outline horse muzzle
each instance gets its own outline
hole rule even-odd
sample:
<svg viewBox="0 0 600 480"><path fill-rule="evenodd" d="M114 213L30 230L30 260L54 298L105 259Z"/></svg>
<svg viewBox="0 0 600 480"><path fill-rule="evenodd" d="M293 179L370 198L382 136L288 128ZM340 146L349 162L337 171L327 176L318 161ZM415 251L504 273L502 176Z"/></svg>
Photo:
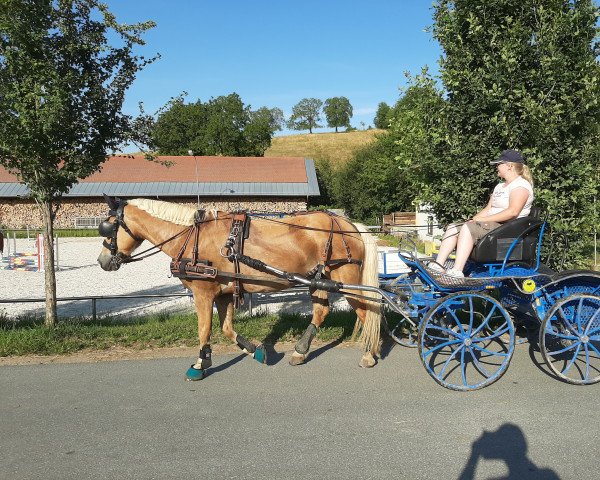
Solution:
<svg viewBox="0 0 600 480"><path fill-rule="evenodd" d="M126 257L120 253L113 255L106 253L102 253L98 258L98 262L102 269L106 271L114 271L118 270L123 263L126 263Z"/></svg>

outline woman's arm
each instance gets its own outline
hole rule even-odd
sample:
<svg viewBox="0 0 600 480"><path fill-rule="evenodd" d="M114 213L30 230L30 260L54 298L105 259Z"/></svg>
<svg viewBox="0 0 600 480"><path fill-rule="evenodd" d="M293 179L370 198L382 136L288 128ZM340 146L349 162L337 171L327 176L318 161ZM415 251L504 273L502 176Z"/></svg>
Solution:
<svg viewBox="0 0 600 480"><path fill-rule="evenodd" d="M474 218L474 220L481 221L499 222L499 223L508 221L517 218L523 209L529 196L529 193L527 189L523 187L517 187L511 191L509 198L509 206L504 210L493 215L482 218Z"/></svg>
<svg viewBox="0 0 600 480"><path fill-rule="evenodd" d="M489 211L491 207L492 201L491 196L490 199L485 207L472 218L473 221L480 221L487 216Z"/></svg>

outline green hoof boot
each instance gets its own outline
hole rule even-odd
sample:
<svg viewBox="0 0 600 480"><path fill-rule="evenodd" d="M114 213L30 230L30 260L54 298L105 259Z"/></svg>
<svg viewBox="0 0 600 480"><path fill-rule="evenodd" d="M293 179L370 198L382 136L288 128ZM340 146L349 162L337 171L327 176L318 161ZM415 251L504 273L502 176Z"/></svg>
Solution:
<svg viewBox="0 0 600 480"><path fill-rule="evenodd" d="M186 381L198 381L203 379L205 375L205 370L199 369L194 368L193 364L187 371L185 377Z"/></svg>
<svg viewBox="0 0 600 480"><path fill-rule="evenodd" d="M267 360L267 356L265 348L263 345L259 345L256 349L253 355L253 358L259 362L259 363L266 364Z"/></svg>

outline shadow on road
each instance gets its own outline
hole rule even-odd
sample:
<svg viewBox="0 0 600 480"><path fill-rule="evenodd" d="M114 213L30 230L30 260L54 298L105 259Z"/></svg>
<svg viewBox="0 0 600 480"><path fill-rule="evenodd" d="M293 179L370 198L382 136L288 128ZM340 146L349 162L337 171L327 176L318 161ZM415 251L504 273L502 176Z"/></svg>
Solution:
<svg viewBox="0 0 600 480"><path fill-rule="evenodd" d="M507 422L494 431L490 432L486 431L472 444L470 456L458 480L474 480L478 463L482 460L501 460L507 465L508 475L503 477L494 477L499 480L520 480L524 479L533 480L541 479L548 480L560 480L558 474L551 469L538 467L527 455L528 445L523 431L516 425Z"/></svg>

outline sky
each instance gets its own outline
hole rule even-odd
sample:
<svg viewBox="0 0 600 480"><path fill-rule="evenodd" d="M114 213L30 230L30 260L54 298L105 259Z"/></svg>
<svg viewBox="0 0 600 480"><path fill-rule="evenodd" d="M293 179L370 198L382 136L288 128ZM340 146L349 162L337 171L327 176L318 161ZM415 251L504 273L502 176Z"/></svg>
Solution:
<svg viewBox="0 0 600 480"><path fill-rule="evenodd" d="M352 126L362 129L372 124L378 104L383 101L393 106L401 94L400 88L406 84L404 72L419 73L426 64L435 74L441 49L425 29L432 24L431 0L303 0L108 0L109 9L116 15L119 22L130 23L152 20L158 25L144 35L147 44L136 52L149 57L159 53L161 58L141 71L128 93L124 107L125 113L136 114L138 102L144 102L146 112L151 113L182 92L187 92L186 102L207 101L213 97L237 93L245 104L257 109L263 106L282 109L286 118L291 114L293 106L304 98L313 97L323 100L337 96L347 97L353 107ZM331 132L333 128L319 128L315 132ZM285 130L276 134L308 133Z"/></svg>

